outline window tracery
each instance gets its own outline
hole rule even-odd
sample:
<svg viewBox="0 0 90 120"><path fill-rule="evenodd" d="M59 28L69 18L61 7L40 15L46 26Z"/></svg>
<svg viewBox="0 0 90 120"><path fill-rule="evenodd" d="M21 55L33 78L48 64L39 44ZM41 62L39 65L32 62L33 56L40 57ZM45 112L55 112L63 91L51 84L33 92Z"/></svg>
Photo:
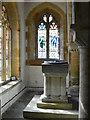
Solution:
<svg viewBox="0 0 90 120"><path fill-rule="evenodd" d="M48 14L44 14L38 28L38 59L60 59L60 37L59 28L53 16L54 15ZM62 46L63 48L63 43ZM62 53L63 55L63 52Z"/></svg>
<svg viewBox="0 0 90 120"><path fill-rule="evenodd" d="M3 80L9 80L11 75L11 31L9 23L7 14L7 10L6 10L5 6L2 5L2 10L0 24L0 81Z"/></svg>

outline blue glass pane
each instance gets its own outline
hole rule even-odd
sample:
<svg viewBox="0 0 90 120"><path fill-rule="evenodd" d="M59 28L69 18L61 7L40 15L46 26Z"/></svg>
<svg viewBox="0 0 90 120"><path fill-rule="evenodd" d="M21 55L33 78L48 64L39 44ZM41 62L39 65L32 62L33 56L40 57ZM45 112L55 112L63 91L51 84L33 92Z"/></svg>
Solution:
<svg viewBox="0 0 90 120"><path fill-rule="evenodd" d="M49 58L52 59L59 59L59 44L58 40L60 39L58 39L59 37L58 33L59 35L57 25L53 22L51 26L50 24L49 33Z"/></svg>
<svg viewBox="0 0 90 120"><path fill-rule="evenodd" d="M41 29L44 29L44 26L42 22L41 25Z"/></svg>
<svg viewBox="0 0 90 120"><path fill-rule="evenodd" d="M54 36L50 36L50 38L52 46L55 46L56 49L57 45L57 36L56 35Z"/></svg>

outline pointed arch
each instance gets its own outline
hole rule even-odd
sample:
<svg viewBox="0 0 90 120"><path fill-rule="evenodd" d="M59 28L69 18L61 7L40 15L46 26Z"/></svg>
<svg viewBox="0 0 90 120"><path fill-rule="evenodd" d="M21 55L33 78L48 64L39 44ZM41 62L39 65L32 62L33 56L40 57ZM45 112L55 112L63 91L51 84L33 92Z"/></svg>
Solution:
<svg viewBox="0 0 90 120"><path fill-rule="evenodd" d="M41 17L44 13L45 12L49 11L49 12L53 14L58 22L61 29L60 28L60 33L64 32L63 33L63 45L64 43L63 47L64 55L64 60L66 60L66 14L61 8L54 4L53 3L45 2L46 3L42 3L36 6L36 7L31 10L26 19L26 26L28 27L28 31L26 33L26 42L27 44L26 49L27 57L26 64L30 65L31 63L35 63L35 60L37 61L37 44L36 46L37 41L37 37L35 33L37 32L36 30L37 26L36 26L39 20L40 20L40 15ZM40 66L43 61L39 61L37 62L36 63L39 63ZM32 61L34 60L34 62L30 62Z"/></svg>
<svg viewBox="0 0 90 120"><path fill-rule="evenodd" d="M5 2L4 5L6 7L9 21L10 25L10 27L15 29L19 30L19 17L18 13L17 4L14 2ZM14 23L13 24L13 22L14 22Z"/></svg>
<svg viewBox="0 0 90 120"><path fill-rule="evenodd" d="M62 9L56 5L51 3L50 3L47 2L43 3L39 5L32 9L34 10L30 11L29 15L28 15L26 20L26 24L27 26L30 22L28 21L35 19L35 17L37 17L40 13L41 12L46 9L47 11L47 9L51 11L56 14L56 13L61 16L61 19L62 17L63 21L66 21L66 15Z"/></svg>
<svg viewBox="0 0 90 120"><path fill-rule="evenodd" d="M4 2L3 4L6 8L9 22L11 30L11 74L12 76L16 76L18 79L20 76L19 72L20 58L19 60L20 54L20 49L19 45L20 47L19 42L19 35L20 29L19 18L17 4L16 2Z"/></svg>

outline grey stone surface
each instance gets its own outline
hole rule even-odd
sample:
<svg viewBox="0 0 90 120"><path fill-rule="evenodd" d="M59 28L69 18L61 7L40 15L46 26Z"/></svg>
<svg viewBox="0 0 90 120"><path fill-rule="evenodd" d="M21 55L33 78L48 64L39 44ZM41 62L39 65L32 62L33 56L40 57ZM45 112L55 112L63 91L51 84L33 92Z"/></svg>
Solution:
<svg viewBox="0 0 90 120"><path fill-rule="evenodd" d="M88 111L89 104L88 99L89 93L88 95L89 87L90 86L88 82L89 78L89 60L90 62L89 58L90 60L89 56L90 58L89 53L90 55L89 50L90 45L89 42L89 36L88 36L89 34L88 33L90 25L88 21L89 21L89 13L90 7L89 2L84 3L84 2L77 3L77 1L74 5L75 9L75 24L71 25L71 27L76 33L76 38L74 42L76 42L78 44L80 52L80 77L79 88L80 86L79 95L79 118L86 119L84 118L88 118L88 112L89 110Z"/></svg>
<svg viewBox="0 0 90 120"><path fill-rule="evenodd" d="M54 98L58 98L58 97L62 100L66 99L66 78L68 71L68 62L64 62L63 60L62 62L58 61L60 62L54 61L55 62L51 61L45 61L42 65L42 70L44 78L44 94L42 99L47 99L47 96L49 99L49 96L52 100Z"/></svg>
<svg viewBox="0 0 90 120"><path fill-rule="evenodd" d="M53 99L53 102L43 102L42 101L40 98L37 102L37 107L40 108L52 109L65 110L72 110L72 104L71 103L67 103L67 100L65 103L65 99L63 103L63 99L60 103L60 101L58 102L55 101L55 103ZM52 101L52 99L50 100Z"/></svg>
<svg viewBox="0 0 90 120"><path fill-rule="evenodd" d="M10 120L8 119L13 120L14 119L15 120L16 117L17 119L17 120L21 119L22 120L27 120L23 118L23 111L32 98L35 94L38 95L38 94L41 95L42 93L42 91L38 91L37 93L37 91L33 91L27 90L14 104L6 111L4 112L2 116L2 120Z"/></svg>
<svg viewBox="0 0 90 120"><path fill-rule="evenodd" d="M8 119L13 120L13 119L16 120L14 119L19 120L19 119L22 120L28 120L24 118L23 115L23 111L25 108L29 103L35 94L36 95L41 95L42 93L42 91L35 91L27 90L13 105L5 112L4 112L2 116L2 120L10 120ZM32 119L29 118L29 120L34 120L34 118ZM47 119L50 120L50 119L51 118Z"/></svg>
<svg viewBox="0 0 90 120"><path fill-rule="evenodd" d="M42 72L48 75L49 74L51 74L55 76L55 74L59 75L60 76L66 76L68 72L68 63L66 62L56 62L50 61L52 62L48 61L46 63L45 61L42 65Z"/></svg>
<svg viewBox="0 0 90 120"><path fill-rule="evenodd" d="M69 87L68 91L68 95L69 93L70 95L75 97L75 96L79 97L79 86L78 85L74 85L70 87Z"/></svg>
<svg viewBox="0 0 90 120"><path fill-rule="evenodd" d="M40 96L39 95L35 95L31 101L24 110L23 113L23 114L25 118L30 118L28 119L33 118L43 118L41 119L46 118L50 118L48 119L52 118L50 119L56 118L60 118L58 119L63 118L78 118L78 112L77 111L69 110L61 110L55 109L57 110L51 109L45 109L39 108L37 107L37 103L40 98Z"/></svg>
<svg viewBox="0 0 90 120"><path fill-rule="evenodd" d="M82 47L84 46L80 47L79 46L80 52L80 83L79 98L79 118L88 118L88 105L89 107L88 100L88 94L89 96L88 92L88 88L89 90L88 85L89 85L88 82L88 76L89 78L88 71L88 51L87 47Z"/></svg>

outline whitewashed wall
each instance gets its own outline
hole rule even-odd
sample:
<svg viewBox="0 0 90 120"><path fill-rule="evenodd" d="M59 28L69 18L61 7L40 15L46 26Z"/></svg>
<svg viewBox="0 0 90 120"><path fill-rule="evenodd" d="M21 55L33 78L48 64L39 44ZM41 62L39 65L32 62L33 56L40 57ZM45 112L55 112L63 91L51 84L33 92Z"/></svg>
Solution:
<svg viewBox="0 0 90 120"><path fill-rule="evenodd" d="M25 74L27 82L26 80L26 86L29 87L33 88L34 86L34 88L37 87L43 87L44 86L43 83L43 77L42 70L41 66L26 66L25 69L25 73L27 74Z"/></svg>

